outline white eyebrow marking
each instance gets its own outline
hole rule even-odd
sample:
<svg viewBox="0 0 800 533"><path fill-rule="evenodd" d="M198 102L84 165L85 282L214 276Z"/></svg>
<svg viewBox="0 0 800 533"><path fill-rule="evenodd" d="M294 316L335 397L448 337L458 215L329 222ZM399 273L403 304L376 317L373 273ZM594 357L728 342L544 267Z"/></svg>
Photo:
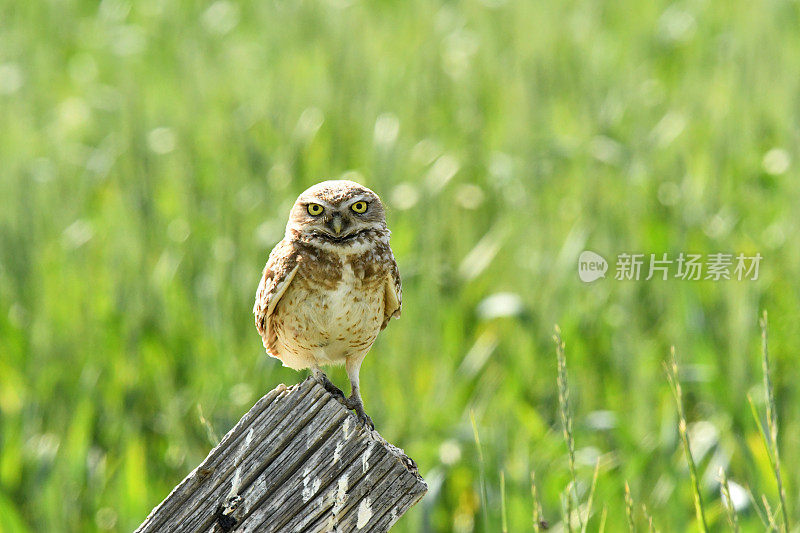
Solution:
<svg viewBox="0 0 800 533"><path fill-rule="evenodd" d="M368 204L372 203L368 198L367 196L358 196L351 199L345 204L349 206L360 201L366 202Z"/></svg>

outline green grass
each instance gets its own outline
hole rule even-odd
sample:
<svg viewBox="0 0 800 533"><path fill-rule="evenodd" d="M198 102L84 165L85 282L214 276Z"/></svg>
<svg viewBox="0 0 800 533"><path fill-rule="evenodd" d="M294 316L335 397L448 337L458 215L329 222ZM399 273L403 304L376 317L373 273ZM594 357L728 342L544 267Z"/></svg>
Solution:
<svg viewBox="0 0 800 533"><path fill-rule="evenodd" d="M679 369L674 347L670 351L670 361L665 366L668 381L674 397L679 418L678 429L683 447L684 454L690 475L698 529L703 533L707 533L708 529L700 486L700 482L694 457L694 451L691 447L687 426L687 421L683 405L683 397L679 374Z"/></svg>
<svg viewBox="0 0 800 533"><path fill-rule="evenodd" d="M259 2L0 0L0 529L12 531L131 531L263 392L304 378L265 357L251 317L252 300L267 253L281 237L289 206L302 189L324 178L346 176L365 183L384 197L404 286L404 316L384 331L362 367L362 396L379 431L414 457L432 490L400 523L396 531L528 531L535 516L557 527L565 500L591 530L626 530L626 480L637 529L698 530L693 493L674 401L661 366L673 344L681 357L682 404L709 531L729 527L717 473L723 467L731 493L753 492L736 514L742 532L800 523L800 386L796 377L800 331L800 248L798 223L800 143L800 5L795 2L616 2L517 0L424 1L272 0ZM577 279L577 255L588 248L612 261L618 253L762 253L758 281L615 281L612 274L588 286ZM567 346L574 463L564 445L552 331L557 322ZM770 311L770 383L763 382L758 320L761 310ZM779 431L751 418L748 395ZM599 460L592 510L584 505ZM345 386L344 371L330 375Z"/></svg>

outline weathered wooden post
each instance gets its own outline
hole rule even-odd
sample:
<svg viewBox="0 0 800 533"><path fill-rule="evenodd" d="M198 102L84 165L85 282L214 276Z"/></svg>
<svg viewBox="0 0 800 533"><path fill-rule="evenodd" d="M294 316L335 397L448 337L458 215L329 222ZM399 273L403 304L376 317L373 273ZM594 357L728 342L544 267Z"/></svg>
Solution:
<svg viewBox="0 0 800 533"><path fill-rule="evenodd" d="M136 532L314 532L387 531L399 517L422 498L427 488L413 461L374 431L367 430L357 423L356 417L314 380L310 378L290 388L282 385L263 396L224 437L200 465L181 482L150 514Z"/></svg>

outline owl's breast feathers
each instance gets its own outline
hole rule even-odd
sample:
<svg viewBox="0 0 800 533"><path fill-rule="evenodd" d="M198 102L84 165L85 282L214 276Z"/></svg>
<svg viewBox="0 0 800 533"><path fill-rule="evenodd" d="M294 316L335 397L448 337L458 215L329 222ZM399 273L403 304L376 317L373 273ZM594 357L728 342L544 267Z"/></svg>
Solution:
<svg viewBox="0 0 800 533"><path fill-rule="evenodd" d="M399 317L401 308L401 282L398 269L389 244L387 238L369 239L369 246L360 245L338 251L315 243L287 237L274 248L270 255L257 291L254 308L256 325L268 354L279 359L289 366L287 359L310 359L301 366L309 366L319 351L331 340L368 350L380 330L384 329L392 317ZM285 295L287 300L279 305Z"/></svg>

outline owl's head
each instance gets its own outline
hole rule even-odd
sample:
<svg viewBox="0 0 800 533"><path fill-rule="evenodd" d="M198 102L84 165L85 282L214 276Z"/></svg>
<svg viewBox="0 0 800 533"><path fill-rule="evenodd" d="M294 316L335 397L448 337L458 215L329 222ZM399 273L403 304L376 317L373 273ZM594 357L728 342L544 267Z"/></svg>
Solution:
<svg viewBox="0 0 800 533"><path fill-rule="evenodd" d="M309 188L300 195L292 208L287 226L287 232L294 231L306 237L318 237L335 244L344 244L371 230L386 230L385 212L380 198L371 190L355 182L346 180L332 180L319 183Z"/></svg>

